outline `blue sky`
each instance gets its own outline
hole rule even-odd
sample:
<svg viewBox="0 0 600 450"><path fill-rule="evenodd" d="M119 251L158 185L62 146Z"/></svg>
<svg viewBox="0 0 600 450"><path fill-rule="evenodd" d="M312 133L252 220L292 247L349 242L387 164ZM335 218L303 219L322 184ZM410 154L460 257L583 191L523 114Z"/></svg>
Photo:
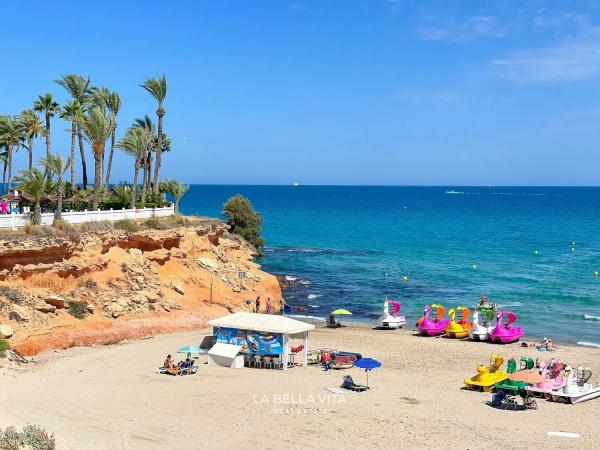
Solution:
<svg viewBox="0 0 600 450"><path fill-rule="evenodd" d="M124 104L118 120L121 133L135 118L156 110L153 100L137 85L148 76L166 74L169 84L164 127L173 139L173 152L165 157L163 175L194 183L287 184L296 181L308 184L433 184L600 185L600 1L505 1L329 0L181 1L105 1L98 3L55 1L5 2L0 33L4 43L0 81L0 112L14 114L31 105L36 96L50 89L61 103L67 99L63 90L51 81L64 73L90 74L94 85L104 85L120 93ZM54 120L54 149L68 151L68 124ZM118 155L113 172L115 181L132 178L129 157ZM26 153L17 154L17 169L25 165ZM36 145L39 156L45 145L40 140Z"/></svg>

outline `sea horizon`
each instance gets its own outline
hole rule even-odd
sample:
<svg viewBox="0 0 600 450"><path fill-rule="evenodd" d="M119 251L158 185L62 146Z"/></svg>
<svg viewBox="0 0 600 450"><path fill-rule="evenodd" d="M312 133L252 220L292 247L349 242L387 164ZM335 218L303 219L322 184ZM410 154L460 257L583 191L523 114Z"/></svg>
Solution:
<svg viewBox="0 0 600 450"><path fill-rule="evenodd" d="M298 314L321 319L338 306L354 311L352 319L376 325L385 296L400 300L409 325L415 322L426 303L441 302L447 309L462 304L472 309L481 295L487 295L502 308L514 310L530 339L551 336L556 340L600 345L597 332L600 325L600 280L593 275L600 267L596 260L596 249L600 247L594 228L600 217L600 202L595 187L470 186L463 195L446 194L446 186L308 186L304 189L286 185L193 185L181 205L183 213L219 216L222 202L238 192L250 199L264 221L265 257L260 261L265 270L298 279L298 283L283 292L290 306L306 309Z"/></svg>

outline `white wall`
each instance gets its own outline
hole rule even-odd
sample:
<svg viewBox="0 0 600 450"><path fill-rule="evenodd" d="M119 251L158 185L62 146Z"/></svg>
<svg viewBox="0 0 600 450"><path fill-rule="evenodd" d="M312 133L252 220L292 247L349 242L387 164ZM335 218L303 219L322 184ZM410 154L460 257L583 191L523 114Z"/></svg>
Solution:
<svg viewBox="0 0 600 450"><path fill-rule="evenodd" d="M149 218L153 215L160 217L170 216L174 214L174 206L160 208L148 208L132 209L85 211L67 212L62 212L62 219L68 223L75 224L98 221L116 221L126 219L131 219L136 220ZM0 215L0 228L13 228L26 226L31 223L30 214L10 214L8 215ZM54 219L54 213L42 213L42 225L51 225Z"/></svg>

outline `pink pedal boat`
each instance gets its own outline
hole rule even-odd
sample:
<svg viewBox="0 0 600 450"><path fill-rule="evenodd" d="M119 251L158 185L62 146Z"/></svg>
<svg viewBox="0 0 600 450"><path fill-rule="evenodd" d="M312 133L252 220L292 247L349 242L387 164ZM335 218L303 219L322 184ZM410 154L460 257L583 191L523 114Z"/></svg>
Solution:
<svg viewBox="0 0 600 450"><path fill-rule="evenodd" d="M452 320L449 318L444 318L445 312L445 308L438 304L434 304L430 305L425 305L423 319L418 325L419 333L424 336L435 336L444 334L446 328ZM436 311L436 317L430 319L430 314L433 307Z"/></svg>
<svg viewBox="0 0 600 450"><path fill-rule="evenodd" d="M542 383L537 383L531 386L527 387L528 391L532 392L535 396L544 397L547 399L552 399L552 392L563 388L566 384L567 380L561 373L567 366L559 360L554 358L547 362L540 362L541 375L546 379Z"/></svg>
<svg viewBox="0 0 600 450"><path fill-rule="evenodd" d="M502 343L504 344L518 341L524 334L522 327L513 327L512 324L516 321L517 317L514 312L507 310L501 310L497 312L497 321L495 327L490 331L489 336L490 341L496 343ZM503 321L504 317L508 318L506 322Z"/></svg>

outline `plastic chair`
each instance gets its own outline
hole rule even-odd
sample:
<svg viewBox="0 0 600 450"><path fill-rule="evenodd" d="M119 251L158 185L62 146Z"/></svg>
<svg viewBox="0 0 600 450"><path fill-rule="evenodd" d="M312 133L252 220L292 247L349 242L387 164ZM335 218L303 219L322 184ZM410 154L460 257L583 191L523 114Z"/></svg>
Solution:
<svg viewBox="0 0 600 450"><path fill-rule="evenodd" d="M272 360L272 368L275 369L280 369L284 366L280 357L273 357Z"/></svg>
<svg viewBox="0 0 600 450"><path fill-rule="evenodd" d="M255 355L253 359L254 363L254 367L263 367L263 362L261 356Z"/></svg>
<svg viewBox="0 0 600 450"><path fill-rule="evenodd" d="M272 358L270 357L265 356L264 358L263 356L263 368L272 368Z"/></svg>

